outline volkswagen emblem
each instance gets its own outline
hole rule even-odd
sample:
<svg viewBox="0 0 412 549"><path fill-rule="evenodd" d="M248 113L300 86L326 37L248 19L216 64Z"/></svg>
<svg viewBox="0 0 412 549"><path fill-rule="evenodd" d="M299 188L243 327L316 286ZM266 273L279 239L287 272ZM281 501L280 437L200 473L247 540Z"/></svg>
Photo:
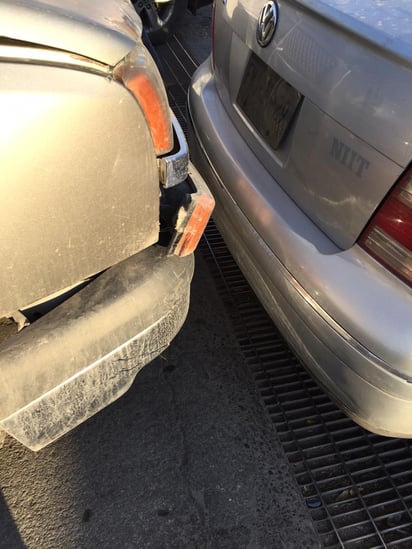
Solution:
<svg viewBox="0 0 412 549"><path fill-rule="evenodd" d="M278 19L278 9L275 1L271 0L265 4L261 10L258 19L258 23L256 36L258 44L262 47L266 47L272 39L275 31Z"/></svg>

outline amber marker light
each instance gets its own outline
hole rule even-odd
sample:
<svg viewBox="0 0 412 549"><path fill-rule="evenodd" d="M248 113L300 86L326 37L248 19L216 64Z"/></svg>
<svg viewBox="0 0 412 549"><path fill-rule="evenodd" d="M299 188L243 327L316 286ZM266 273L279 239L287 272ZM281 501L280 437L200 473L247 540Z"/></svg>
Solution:
<svg viewBox="0 0 412 549"><path fill-rule="evenodd" d="M190 163L189 172L189 176L196 181L197 192L190 195L190 202L180 208L178 212L174 235L169 246L169 253L183 257L188 255L194 252L206 227L215 206L215 201L209 190L191 163Z"/></svg>
<svg viewBox="0 0 412 549"><path fill-rule="evenodd" d="M150 129L155 151L157 155L162 155L170 151L173 147L173 136L170 112L166 93L163 82L156 65L149 53L143 45L137 45L125 58L120 64L115 67L114 74L115 79L122 82L137 100L144 114Z"/></svg>

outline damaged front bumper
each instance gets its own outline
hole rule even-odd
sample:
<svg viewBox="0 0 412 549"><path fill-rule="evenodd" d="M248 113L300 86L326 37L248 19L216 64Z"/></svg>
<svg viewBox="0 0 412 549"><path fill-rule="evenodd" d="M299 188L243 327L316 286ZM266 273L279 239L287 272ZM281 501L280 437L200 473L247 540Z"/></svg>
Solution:
<svg viewBox="0 0 412 549"><path fill-rule="evenodd" d="M33 324L3 343L0 354L0 374L2 382L2 398L0 404L0 427L32 450L40 450L121 396L130 386L139 370L163 351L180 329L186 317L189 304L189 291L194 265L193 255L178 257L156 245L123 261L105 272L69 299Z"/></svg>

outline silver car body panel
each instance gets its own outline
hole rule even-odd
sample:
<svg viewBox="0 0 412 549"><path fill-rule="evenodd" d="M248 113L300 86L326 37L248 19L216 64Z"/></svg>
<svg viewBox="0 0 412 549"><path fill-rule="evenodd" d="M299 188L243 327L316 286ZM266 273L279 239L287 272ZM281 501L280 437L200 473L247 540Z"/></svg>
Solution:
<svg viewBox="0 0 412 549"><path fill-rule="evenodd" d="M346 411L360 423L377 432L399 436L410 436L412 432L412 329L411 321L412 291L356 245L345 251L336 246L296 204L281 187L278 181L258 160L233 123L218 92L215 77L208 60L202 65L194 76L189 94L190 121L189 144L192 156L215 195L216 203L215 219L234 256L271 316L278 324L286 338L312 372Z"/></svg>
<svg viewBox="0 0 412 549"><path fill-rule="evenodd" d="M256 42L256 26L261 5L251 0L228 0L226 5L216 3L215 42L216 83L219 95L233 123L259 159L293 199L340 248L347 249L354 243L375 209L412 159L412 113L409 94L412 83L411 64L407 58L397 56L351 31L295 2L283 2L279 9L279 19L273 41L264 49ZM304 99L286 138L278 150L272 150L241 110L237 102L238 93L252 52L303 95Z"/></svg>
<svg viewBox="0 0 412 549"><path fill-rule="evenodd" d="M188 174L189 166L189 153L185 136L183 131L174 115L172 115L175 140L175 149L169 154L158 159L160 181L164 188L169 188L175 186L185 180Z"/></svg>
<svg viewBox="0 0 412 549"><path fill-rule="evenodd" d="M326 17L332 22L347 29L347 30L360 36L386 51L400 58L404 58L408 62L412 62L412 35L411 31L412 19L411 5L410 0L374 0L366 2L362 0L295 0L295 2L318 13L322 18Z"/></svg>
<svg viewBox="0 0 412 549"><path fill-rule="evenodd" d="M142 27L141 22L129 0L101 0L97 2L86 2L79 0L68 0L64 2L60 0L1 0L0 5L0 37L35 44L79 54L112 66L118 62L130 51L141 34Z"/></svg>
<svg viewBox="0 0 412 549"><path fill-rule="evenodd" d="M0 63L9 62L24 64L37 64L53 66L70 67L77 69L104 75L110 78L112 70L110 66L86 57L60 50L45 48L13 41L13 42L5 44L0 42Z"/></svg>
<svg viewBox="0 0 412 549"><path fill-rule="evenodd" d="M4 62L0 78L0 114L2 122L0 130L2 176L0 186L0 216L9 236L0 240L0 253L3 259L0 275L0 314L7 314L80 281L132 255L157 241L159 228L159 174L152 141L143 113L130 93L120 84L108 78L69 68ZM84 127L93 128L94 139L85 131ZM102 159L98 165L95 160L96 156Z"/></svg>

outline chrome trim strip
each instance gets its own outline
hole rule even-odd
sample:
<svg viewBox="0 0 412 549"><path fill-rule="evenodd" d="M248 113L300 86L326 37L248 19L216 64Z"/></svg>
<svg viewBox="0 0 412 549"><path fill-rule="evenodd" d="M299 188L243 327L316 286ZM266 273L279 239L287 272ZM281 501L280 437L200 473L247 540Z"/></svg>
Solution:
<svg viewBox="0 0 412 549"><path fill-rule="evenodd" d="M0 61L10 61L14 63L29 63L53 66L60 66L89 71L107 76L111 75L111 67L97 61L68 52L53 49L41 48L37 48L33 46L6 44L0 44Z"/></svg>
<svg viewBox="0 0 412 549"><path fill-rule="evenodd" d="M181 127L175 116L172 113L172 122L177 145L177 152L173 152L170 155L162 157L158 159L160 181L163 187L169 188L177 185L186 179L188 175L189 163L189 152L185 136Z"/></svg>

